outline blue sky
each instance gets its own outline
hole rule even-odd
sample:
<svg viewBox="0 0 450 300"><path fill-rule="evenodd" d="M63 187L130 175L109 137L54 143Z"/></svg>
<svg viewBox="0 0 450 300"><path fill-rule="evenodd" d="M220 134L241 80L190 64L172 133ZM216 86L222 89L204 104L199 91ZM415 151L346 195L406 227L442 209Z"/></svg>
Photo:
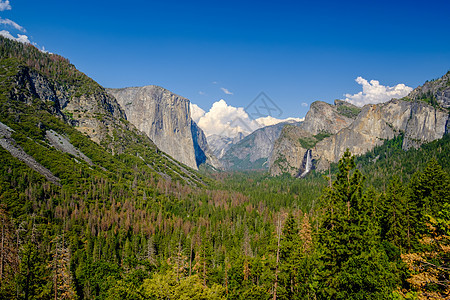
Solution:
<svg viewBox="0 0 450 300"><path fill-rule="evenodd" d="M106 87L121 87L154 84L162 86L189 99L207 111L216 100L225 99L229 105L244 107L263 91L281 108L284 117L303 117L309 109L307 105L316 100L331 102L335 99L343 99L345 93L356 94L363 88L354 80L360 76L367 80L378 80L381 85L392 86L401 83L414 88L427 80L443 76L450 68L450 42L449 1L416 2L412 1L246 1L73 1L52 1L9 0L11 10L0 11L0 18L12 20L24 28L30 40L49 51L67 57L82 71ZM4 29L16 34L20 33L9 25L2 25ZM226 94L221 88L227 89L233 94Z"/></svg>

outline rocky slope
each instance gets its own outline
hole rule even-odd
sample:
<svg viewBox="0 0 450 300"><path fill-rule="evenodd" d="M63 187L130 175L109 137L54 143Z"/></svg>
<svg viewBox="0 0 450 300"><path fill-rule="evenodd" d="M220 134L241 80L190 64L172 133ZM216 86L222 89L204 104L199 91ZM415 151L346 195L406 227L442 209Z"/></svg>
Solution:
<svg viewBox="0 0 450 300"><path fill-rule="evenodd" d="M202 180L199 175L167 157L155 145L145 134L137 130L134 125L127 121L125 113L117 102L115 98L108 94L103 87L79 71L66 59L54 54L43 53L33 46L19 43L0 37L0 121L13 130L9 138L3 133L4 141L2 147L46 177L51 182L57 184L58 180L50 176L55 169L63 166L52 166L51 156L72 160L79 164L86 163L89 170L94 168L111 173L112 162L123 164L124 155L132 159L139 159L148 169L148 174L154 174L155 179L162 177L168 180L174 180L195 185L203 185Z"/></svg>
<svg viewBox="0 0 450 300"><path fill-rule="evenodd" d="M297 130L286 127L275 144L273 154L270 160L270 173L275 176L286 172L294 175L298 172L307 149L311 149L316 168L325 169L330 162L337 162L347 148L355 155L363 154L384 142L403 133L403 149L416 148L425 143L441 138L448 132L449 114L447 109L450 92L450 72L441 78L427 83L411 92L409 96L404 99L393 99L385 103L374 105L366 105L361 109L340 101L336 101L334 106L321 102L316 102L311 105L311 109L306 116L304 124ZM324 137L323 132L330 135Z"/></svg>
<svg viewBox="0 0 450 300"><path fill-rule="evenodd" d="M278 139L284 126L290 123L280 123L278 124L264 127L257 130L235 143L233 143L225 150L225 154L220 159L220 160L225 170L240 170L263 169L268 169L268 160L271 156L275 141ZM293 127L299 126L300 123L290 122Z"/></svg>
<svg viewBox="0 0 450 300"><path fill-rule="evenodd" d="M411 92L408 96L411 100L421 100L431 104L437 104L444 108L450 108L450 70L442 77L435 80L428 81L423 85L417 88Z"/></svg>
<svg viewBox="0 0 450 300"><path fill-rule="evenodd" d="M216 157L220 160L226 153L231 146L237 143L242 140L245 136L241 133L240 133L234 137L229 137L225 136L217 135L216 134L208 136L207 141L208 139L208 144L211 150L215 157Z"/></svg>
<svg viewBox="0 0 450 300"><path fill-rule="evenodd" d="M335 134L340 130L350 125L358 114L360 110L358 107L344 101L336 100L334 105L329 104L321 101L317 101L311 104L310 108L301 127L304 130L314 135L325 132L331 134Z"/></svg>
<svg viewBox="0 0 450 300"><path fill-rule="evenodd" d="M312 103L303 123L297 128L290 126L285 126L278 139L276 140L272 154L269 160L269 169L271 174L276 176L285 173L290 173L293 177L297 175L301 166L306 151L313 148L315 144L327 137L338 132L349 125L354 121L360 110L358 107L340 100L336 100L334 105L319 101ZM314 151L312 151L312 156L314 160L319 159Z"/></svg>
<svg viewBox="0 0 450 300"><path fill-rule="evenodd" d="M376 105L366 105L353 123L348 127L340 131L336 134L318 143L313 150L321 159L331 162L337 162L347 148L354 154L359 155L364 153L383 143L385 140L389 140L402 133L404 134L403 147L406 150L412 147L416 148L422 144L428 142L441 138L444 134L448 117L448 111L433 107L424 102L418 101L406 101L394 99L388 102Z"/></svg>
<svg viewBox="0 0 450 300"><path fill-rule="evenodd" d="M128 121L129 121L148 136L160 149L179 161L196 170L200 164L205 163L208 159L213 160L212 156L209 152L203 131L199 128L191 118L190 111L189 100L183 97L177 95L159 86L150 85L142 87L131 87L119 89L107 89L108 93L116 99L125 112Z"/></svg>

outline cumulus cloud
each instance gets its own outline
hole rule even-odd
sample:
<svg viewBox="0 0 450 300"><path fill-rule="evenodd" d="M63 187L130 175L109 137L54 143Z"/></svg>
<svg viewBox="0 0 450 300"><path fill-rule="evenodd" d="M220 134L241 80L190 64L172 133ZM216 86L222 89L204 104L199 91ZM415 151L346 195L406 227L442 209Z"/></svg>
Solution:
<svg viewBox="0 0 450 300"><path fill-rule="evenodd" d="M227 104L225 100L222 99L214 103L208 112L206 112L195 104L190 104L191 116L192 118L204 132L206 136L217 135L233 138L241 133L245 136L262 127L277 124L281 122L296 122L303 121L303 119L295 118L279 119L269 116L259 118L255 120L250 118L250 117L243 107L234 107Z"/></svg>
<svg viewBox="0 0 450 300"><path fill-rule="evenodd" d="M192 103L190 103L190 111L191 117L197 124L201 117L202 117L205 115L205 111L197 105Z"/></svg>
<svg viewBox="0 0 450 300"><path fill-rule="evenodd" d="M11 26L17 30L21 31L22 32L26 32L26 30L21 26L15 22L9 19L4 19L0 17L0 24L2 24L6 25Z"/></svg>
<svg viewBox="0 0 450 300"><path fill-rule="evenodd" d="M17 41L22 43L31 44L30 40L29 40L28 36L19 34L15 37L12 35L11 35L9 31L3 30L1 31L0 32L0 36L6 37L6 38Z"/></svg>
<svg viewBox="0 0 450 300"><path fill-rule="evenodd" d="M266 116L268 117L264 117L256 119L256 120L262 127L267 126L273 125L284 122L290 122L288 123L299 122L304 121L304 118L295 118L291 117L284 119L278 119L271 116Z"/></svg>
<svg viewBox="0 0 450 300"><path fill-rule="evenodd" d="M223 87L219 88L226 94L228 95L232 95L234 94L227 89Z"/></svg>
<svg viewBox="0 0 450 300"><path fill-rule="evenodd" d="M5 1L1 0L0 1L0 11L11 10L11 8L10 1L8 0Z"/></svg>
<svg viewBox="0 0 450 300"><path fill-rule="evenodd" d="M414 88L409 87L404 84L398 84L392 87L388 86L381 85L378 80L371 80L370 82L363 78L359 76L355 80L358 84L362 85L363 91L356 94L345 94L345 101L349 102L357 106L363 106L367 104L374 104L386 102L394 98L401 98L408 95Z"/></svg>
<svg viewBox="0 0 450 300"><path fill-rule="evenodd" d="M241 133L246 135L261 127L256 121L251 119L242 107L234 107L227 104L225 100L221 99L213 104L209 111L199 118L197 124L205 132L206 137L215 134L224 136L233 137ZM191 106L194 107L195 103Z"/></svg>

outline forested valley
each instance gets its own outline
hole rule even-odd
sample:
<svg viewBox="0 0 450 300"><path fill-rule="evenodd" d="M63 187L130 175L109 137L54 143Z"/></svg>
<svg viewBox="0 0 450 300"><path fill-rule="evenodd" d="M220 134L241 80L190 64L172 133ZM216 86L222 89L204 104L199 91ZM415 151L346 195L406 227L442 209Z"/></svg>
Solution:
<svg viewBox="0 0 450 300"><path fill-rule="evenodd" d="M55 103L37 98L24 80L23 72L35 72L61 87L71 98L90 93L103 93L103 89L60 57L42 53L29 47L2 40L0 63L0 120L8 132L3 138L26 152L58 178L54 183L0 146L0 222L1 226L0 259L0 299L420 299L449 297L450 217L449 136L407 151L401 149L402 135L362 156L355 157L348 152L326 172L312 172L302 179L287 176L271 177L266 172L198 172L181 166L159 152L151 142L137 132L124 121L111 129L112 137L98 144L72 126L69 113L58 115ZM51 130L67 137L74 146L88 156L92 163L58 150L49 144L47 134ZM94 115L96 119L105 119L103 115Z"/></svg>

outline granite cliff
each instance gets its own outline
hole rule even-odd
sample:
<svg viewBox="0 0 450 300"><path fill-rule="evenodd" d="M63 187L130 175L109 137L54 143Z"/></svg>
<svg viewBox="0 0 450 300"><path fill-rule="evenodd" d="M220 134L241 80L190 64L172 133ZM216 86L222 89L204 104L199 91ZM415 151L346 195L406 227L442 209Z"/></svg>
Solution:
<svg viewBox="0 0 450 300"><path fill-rule="evenodd" d="M190 111L189 100L183 97L177 95L159 86L150 85L142 87L131 87L119 89L107 89L108 93L116 99L125 112L128 121L135 125L139 130L143 132L162 150L177 160L194 169L197 169L199 165L208 161L213 167L218 167L218 164L209 150L205 136L203 132L191 118Z"/></svg>
<svg viewBox="0 0 450 300"><path fill-rule="evenodd" d="M304 156L307 150L313 148L315 144L331 135L335 134L352 123L360 111L358 107L340 100L336 100L334 105L319 101L312 103L303 123L299 127L291 126L285 126L275 144L269 160L269 169L271 174L276 176L287 172L293 176L297 175L302 164ZM319 159L314 151L312 151L312 156L314 160Z"/></svg>
<svg viewBox="0 0 450 300"><path fill-rule="evenodd" d="M103 87L77 69L66 59L58 55L45 53L30 45L20 43L0 37L0 100L1 148L5 149L13 156L42 175L49 181L57 185L64 183L65 177L59 178L66 165L53 165L54 161L63 161L72 166L66 168L73 171L72 163L86 166L86 170L98 172L113 172L134 160L133 166L140 164L157 180L162 178L168 181L174 180L191 185L204 185L200 176L158 150L155 144L132 124L126 120L126 114L114 97L108 94Z"/></svg>
<svg viewBox="0 0 450 300"><path fill-rule="evenodd" d="M347 148L355 155L361 155L388 140L403 134L403 149L416 148L423 144L443 137L448 131L450 83L450 73L446 73L442 78L426 83L412 91L405 99L393 99L385 103L370 105L359 108L339 100L335 101L335 106L318 101L312 104L303 124L297 129L286 126L275 144L270 161L270 173L275 176L284 173L289 173L294 176L298 173L307 150L311 149L315 168L324 170L330 162L337 162Z"/></svg>
<svg viewBox="0 0 450 300"><path fill-rule="evenodd" d="M260 128L236 142L229 145L224 154L219 158L225 170L259 170L257 169L265 170L269 168L268 159L271 157L275 142L279 137L284 126L288 124L293 127L297 127L302 123L291 122L289 123L281 123Z"/></svg>

